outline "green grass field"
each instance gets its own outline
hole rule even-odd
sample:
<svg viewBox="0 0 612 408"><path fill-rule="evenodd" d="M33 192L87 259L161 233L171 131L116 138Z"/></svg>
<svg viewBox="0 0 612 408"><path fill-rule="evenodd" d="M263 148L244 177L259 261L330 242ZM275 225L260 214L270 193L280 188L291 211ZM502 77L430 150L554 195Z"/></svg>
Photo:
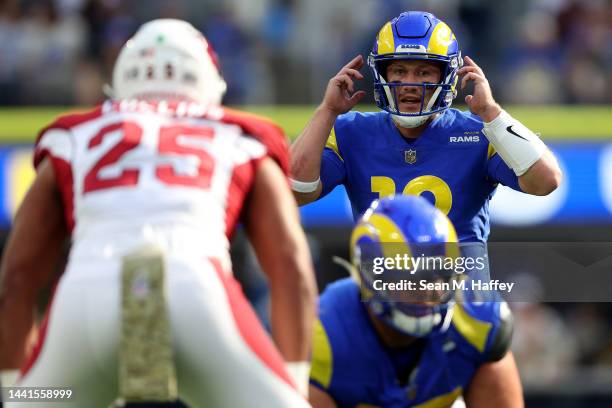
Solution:
<svg viewBox="0 0 612 408"><path fill-rule="evenodd" d="M508 111L533 130L540 133L544 140L567 139L589 140L612 139L612 106L573 106L545 107L518 106L507 107ZM59 114L73 108L6 108L0 110L0 143L25 143L32 142L38 130L51 121ZM285 130L288 136L292 138L297 136L308 120L314 108L313 106L248 106L243 109L267 116L278 122ZM360 110L374 110L372 106L359 106Z"/></svg>

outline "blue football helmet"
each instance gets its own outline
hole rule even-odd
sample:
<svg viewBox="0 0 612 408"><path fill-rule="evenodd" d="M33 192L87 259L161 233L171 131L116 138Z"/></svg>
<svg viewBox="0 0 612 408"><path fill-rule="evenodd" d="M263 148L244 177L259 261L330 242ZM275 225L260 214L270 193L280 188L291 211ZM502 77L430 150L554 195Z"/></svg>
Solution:
<svg viewBox="0 0 612 408"><path fill-rule="evenodd" d="M420 126L434 113L443 111L449 108L457 94L456 86L458 79L457 71L463 64L460 49L455 36L449 26L430 13L417 11L410 11L401 14L384 25L379 32L374 43L372 51L368 58L368 64L373 72L375 101L378 107L392 114L394 121L401 126L410 128ZM441 78L439 83L391 83L386 80L386 69L391 62L398 60L423 60L436 62L441 68ZM422 86L421 106L418 112L403 112L399 110L397 94L398 88L405 86ZM432 95L428 101L425 97L428 89Z"/></svg>
<svg viewBox="0 0 612 408"><path fill-rule="evenodd" d="M386 265L384 271L375 269L376 260L393 258L399 256L453 259L459 255L456 231L448 218L423 197L408 195L398 195L374 201L354 228L351 237L351 249L352 273L360 285L363 299L367 303L370 310L384 322L399 331L412 336L421 337L428 335L437 327L442 328L447 312L454 302L455 294L452 283L452 279L460 279L453 270L445 270L439 267L421 267L417 273L412 274L405 269L389 269ZM412 281L416 286L411 290L389 290L380 288L381 280L387 283L398 283ZM448 282L449 290L417 290L419 282L423 280L436 284Z"/></svg>

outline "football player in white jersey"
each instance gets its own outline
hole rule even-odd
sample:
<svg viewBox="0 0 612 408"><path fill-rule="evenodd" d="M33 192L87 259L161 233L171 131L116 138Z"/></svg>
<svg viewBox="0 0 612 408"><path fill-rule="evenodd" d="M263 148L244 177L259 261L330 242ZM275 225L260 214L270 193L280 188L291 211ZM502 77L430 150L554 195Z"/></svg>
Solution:
<svg viewBox="0 0 612 408"><path fill-rule="evenodd" d="M308 406L300 391L308 388L308 354L315 309L316 288L311 259L288 182L288 149L282 130L268 120L220 107L225 88L214 53L201 33L184 21L166 19L147 22L123 48L113 70L113 97L89 112L62 116L40 132L35 147L36 178L17 215L2 260L0 295L0 367L4 386L15 376L20 387L65 387L73 394L70 402L54 394L54 406L107 407L119 396L128 401L181 399L191 406L244 407L248 406L287 407ZM229 254L229 240L239 221L243 223L271 285L273 343L264 331L232 275ZM49 284L67 238L72 241L66 269L57 283L44 321L38 328L34 321L35 304L41 288ZM38 406L32 398L27 402L5 402L5 406Z"/></svg>

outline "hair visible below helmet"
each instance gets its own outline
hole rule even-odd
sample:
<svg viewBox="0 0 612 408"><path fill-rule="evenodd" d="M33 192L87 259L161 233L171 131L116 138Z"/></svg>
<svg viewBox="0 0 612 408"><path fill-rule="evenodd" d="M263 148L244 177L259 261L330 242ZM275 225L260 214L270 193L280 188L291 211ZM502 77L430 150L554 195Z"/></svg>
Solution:
<svg viewBox="0 0 612 408"><path fill-rule="evenodd" d="M384 25L378 33L368 60L368 64L373 72L375 101L378 107L392 114L395 122L401 126L409 128L417 127L425 122L432 114L443 111L449 108L457 94L456 86L458 78L457 71L462 65L461 53L455 36L449 26L429 12L412 11L403 13ZM441 79L439 83L387 83L386 78L386 68L390 62L398 60L421 60L437 62L441 67ZM421 86L423 91L419 112L400 112L396 89L403 86ZM426 102L425 97L427 88L434 91L430 99Z"/></svg>
<svg viewBox="0 0 612 408"><path fill-rule="evenodd" d="M361 287L363 298L372 312L389 325L403 333L418 337L427 336L436 326L440 326L449 306L453 304L454 292L448 291L439 294L435 301L418 299L418 291L408 290L391 292L383 289L374 281L399 283L411 280L416 283L423 279L433 282L437 279L445 279L449 281L455 278L454 271L439 271L425 268L413 275L407 270L394 270L385 265L384 271L374 269L375 259L388 259L405 255L412 257L426 256L431 257L456 257L458 253L457 234L449 219L425 199L419 196L399 195L374 201L354 228L351 237L351 259L355 273Z"/></svg>
<svg viewBox="0 0 612 408"><path fill-rule="evenodd" d="M220 104L226 89L226 84L220 73L216 54L201 32L185 21L173 19L159 19L143 24L133 37L126 42L119 54L113 70L112 95L114 99L129 99L186 100L204 104Z"/></svg>

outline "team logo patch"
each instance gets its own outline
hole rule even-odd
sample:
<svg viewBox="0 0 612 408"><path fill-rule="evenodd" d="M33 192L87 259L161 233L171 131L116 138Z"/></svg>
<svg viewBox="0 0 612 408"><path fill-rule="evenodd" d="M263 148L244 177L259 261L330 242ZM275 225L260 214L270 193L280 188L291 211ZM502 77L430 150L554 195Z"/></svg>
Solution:
<svg viewBox="0 0 612 408"><path fill-rule="evenodd" d="M412 149L410 150L405 151L405 162L409 164L414 164L417 160L417 151Z"/></svg>

